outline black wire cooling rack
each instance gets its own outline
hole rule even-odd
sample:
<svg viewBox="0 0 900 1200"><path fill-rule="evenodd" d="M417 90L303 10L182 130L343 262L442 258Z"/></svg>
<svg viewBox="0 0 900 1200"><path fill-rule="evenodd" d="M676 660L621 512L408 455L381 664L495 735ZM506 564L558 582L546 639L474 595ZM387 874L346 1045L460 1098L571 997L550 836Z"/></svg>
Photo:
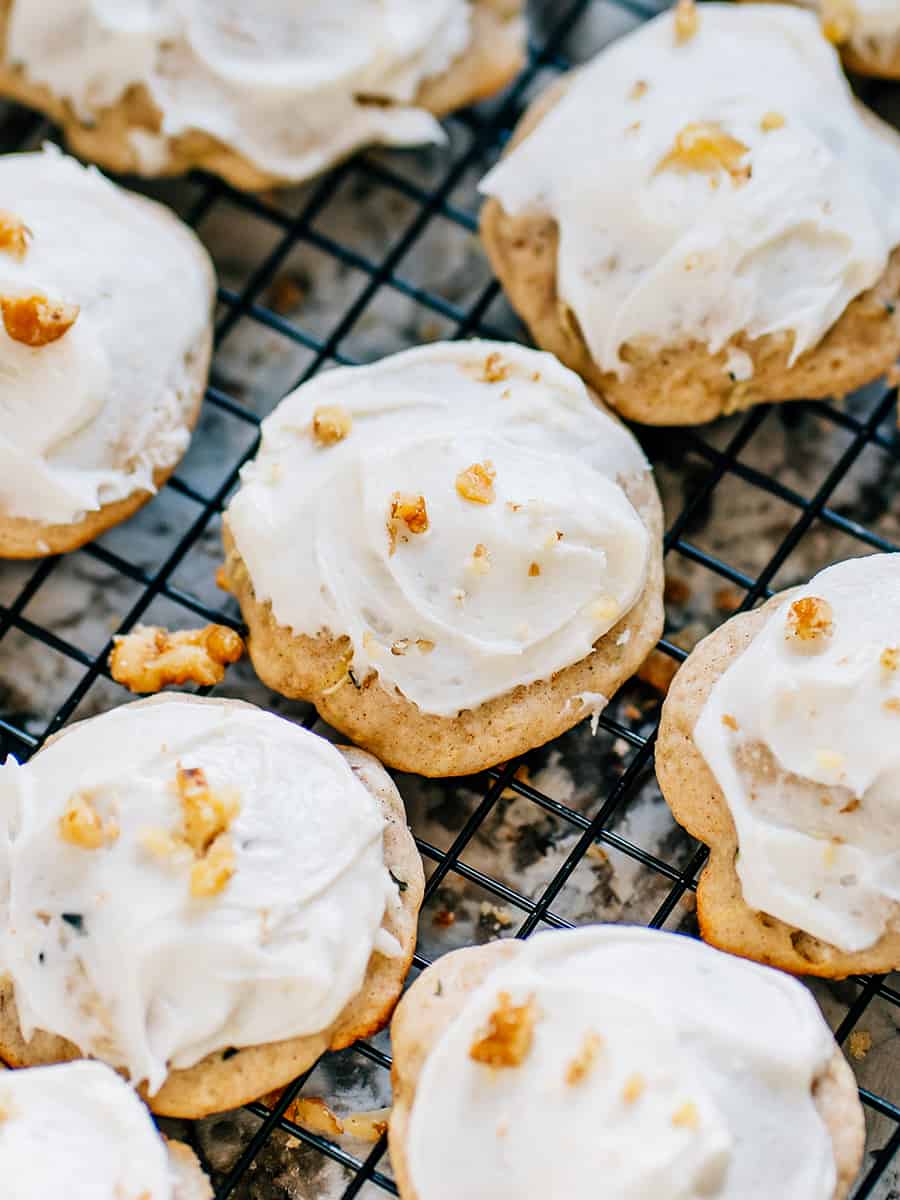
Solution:
<svg viewBox="0 0 900 1200"><path fill-rule="evenodd" d="M358 361L355 332L371 313L399 298L418 316L407 335L410 343L424 335L426 317L443 336L504 336L510 320L493 316L502 304L496 282L487 279L460 302L453 289L422 285L406 267L438 224L470 239L477 232L474 197L461 201L466 181L477 179L496 156L531 94L570 64L659 9L628 0L547 0L536 4L525 71L499 100L448 120L448 146L437 152L360 155L300 192L243 196L218 180L196 175L176 187L181 213L203 234L208 220L226 210L233 229L251 225L265 232L265 247L236 286L220 286L217 343L220 349L236 331L255 326L298 349L304 366L261 406L268 412L285 390L330 365ZM699 571L735 598L729 607L749 609L783 583L782 568L824 533L849 554L897 550L896 524L879 522L900 482L900 443L893 420L894 392L875 386L849 404L820 403L763 409L700 430L638 431L647 451L662 470L682 477L682 499L670 517L665 543L669 569ZM600 718L600 737L590 744L598 767L587 805L553 797L514 762L472 781L448 781L447 788L470 797L442 847L420 836L417 842L430 873L423 916L442 903L451 880L470 886L511 914L490 933L524 937L540 927L565 927L570 922L557 911L565 891L587 859L614 853L655 884L653 907L643 917L650 926L690 926L691 899L706 850L687 839L671 857L645 847L619 819L642 789L651 786L657 700L640 704L617 702ZM166 487L184 502L176 540L152 567L126 552L129 526L77 553L129 596L130 607L112 632L127 632L161 601L185 624L196 618L241 626L232 603L180 583L182 566L195 547L214 538L219 514L255 444L260 408L215 368L206 407L245 432L231 460L219 461L212 486L199 486L183 465ZM864 977L830 988L826 1008L839 1041L854 1050L869 1129L867 1157L853 1197L900 1198L894 1158L900 1144L900 1097L891 1093L900 991L883 977ZM38 717L7 702L0 709L0 740L4 751L24 760L79 710L92 688L109 677L106 662L111 645L69 636L65 620L35 618L44 585L65 583L61 558L23 567L0 567L0 579L13 572L0 609L0 643L14 641L13 672L21 649L37 642L67 663L65 693ZM383 1139L363 1156L295 1124L288 1113L312 1071L287 1088L273 1108L257 1102L244 1113L244 1139L224 1166L210 1161L208 1138L193 1137L214 1177L217 1200L243 1196L265 1199L326 1194L315 1183L265 1190L256 1169L274 1138L299 1155L318 1155L341 1168L340 1184L328 1196L396 1194ZM568 833L551 873L538 888L520 890L514 879L470 862L468 852L512 797ZM836 447L811 491L788 483L753 453L761 429L770 420L783 421L791 448L791 430L802 420L834 432ZM286 264L307 249L359 282L351 298L321 318L287 314L272 290ZM748 559L741 546L692 536L704 521L715 521L718 496L736 487L784 512L765 562ZM347 188L381 192L397 200L398 222L376 254L328 222L338 195ZM51 131L39 117L11 108L0 127L0 150L33 146ZM866 455L884 459L865 496L863 519L843 505L840 492ZM343 1054L382 1074L391 1066L384 1036L359 1043ZM685 650L668 636L659 647L670 662L685 658ZM434 925L450 925L454 914L438 907ZM787 459L802 459L801 432ZM423 938L414 968L428 966ZM600 743L618 748L615 768ZM882 1030L874 1040L860 1023Z"/></svg>

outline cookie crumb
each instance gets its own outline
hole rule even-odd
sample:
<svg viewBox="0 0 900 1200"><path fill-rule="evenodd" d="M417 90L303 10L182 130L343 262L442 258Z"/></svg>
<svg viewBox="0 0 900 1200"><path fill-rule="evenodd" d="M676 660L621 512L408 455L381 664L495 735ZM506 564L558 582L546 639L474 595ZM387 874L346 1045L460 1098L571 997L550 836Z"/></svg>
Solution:
<svg viewBox="0 0 900 1200"><path fill-rule="evenodd" d="M634 1073L626 1081L622 1094L622 1099L626 1105L630 1105L636 1102L645 1091L646 1083L644 1077L638 1073Z"/></svg>
<svg viewBox="0 0 900 1200"><path fill-rule="evenodd" d="M694 37L699 28L699 14L694 0L677 0L674 16L675 35L677 44L682 44Z"/></svg>
<svg viewBox="0 0 900 1200"><path fill-rule="evenodd" d="M854 1030L849 1037L849 1050L852 1057L858 1061L863 1061L871 1049L873 1040L870 1032L863 1030Z"/></svg>
<svg viewBox="0 0 900 1200"><path fill-rule="evenodd" d="M698 1128L699 1124L699 1112L696 1105L691 1101L687 1101L678 1108L673 1114L671 1120L673 1126L694 1129Z"/></svg>
<svg viewBox="0 0 900 1200"><path fill-rule="evenodd" d="M785 117L779 112L770 110L764 113L760 121L760 127L763 132L770 132L782 128L785 124Z"/></svg>
<svg viewBox="0 0 900 1200"><path fill-rule="evenodd" d="M464 499L474 503L489 504L493 502L495 498L494 482L496 477L496 472L490 460L486 460L482 463L474 463L457 474L455 482L456 491Z"/></svg>
<svg viewBox="0 0 900 1200"><path fill-rule="evenodd" d="M532 996L524 1004L514 1005L508 992L503 991L498 994L496 1009L489 1015L487 1031L470 1044L469 1055L473 1060L494 1067L516 1067L524 1061L531 1049L534 1027L537 1017L537 1009Z"/></svg>
<svg viewBox="0 0 900 1200"><path fill-rule="evenodd" d="M32 232L21 219L8 211L0 210L0 250L8 254L13 258L19 261L24 260L33 236Z"/></svg>
<svg viewBox="0 0 900 1200"><path fill-rule="evenodd" d="M33 348L42 347L58 340L66 334L78 318L81 309L78 305L52 301L42 293L36 292L28 295L0 297L0 310L4 326L9 337L18 342Z"/></svg>
<svg viewBox="0 0 900 1200"><path fill-rule="evenodd" d="M338 443L348 436L352 428L352 417L349 411L341 405L324 405L316 408L313 415L312 426L312 433L315 440L320 446L329 447Z"/></svg>
<svg viewBox="0 0 900 1200"><path fill-rule="evenodd" d="M103 817L97 810L91 793L84 791L78 791L71 796L63 813L58 820L58 832L61 839L69 844L83 849L94 850L114 844L118 839L120 830L118 822L114 816Z"/></svg>
<svg viewBox="0 0 900 1200"><path fill-rule="evenodd" d="M387 525L389 541L389 553L393 555L398 541L408 541L407 534L420 535L429 529L429 520L424 495L395 492L392 496Z"/></svg>
<svg viewBox="0 0 900 1200"><path fill-rule="evenodd" d="M130 634L115 636L113 649L109 657L110 672L114 680L136 693L154 693L171 684L180 685L190 681L202 686L210 686L223 681L226 666L238 661L244 653L244 644L241 636L227 626L211 624L201 629L173 631L153 626L137 626Z"/></svg>
<svg viewBox="0 0 900 1200"><path fill-rule="evenodd" d="M785 625L785 638L789 644L801 645L809 649L822 650L834 631L833 614L832 607L828 601L819 597L803 597L793 602L788 608Z"/></svg>
<svg viewBox="0 0 900 1200"><path fill-rule="evenodd" d="M500 352L495 351L488 355L483 366L482 381L491 383L505 381L509 376L511 368L504 360Z"/></svg>
<svg viewBox="0 0 900 1200"><path fill-rule="evenodd" d="M455 924L456 916L454 912L446 908L443 908L434 913L433 922L436 926L443 928L448 928Z"/></svg>
<svg viewBox="0 0 900 1200"><path fill-rule="evenodd" d="M589 1031L584 1037L581 1045L577 1053L567 1066L565 1077L566 1083L572 1086L580 1084L588 1075L594 1064L602 1046L602 1038L595 1031Z"/></svg>

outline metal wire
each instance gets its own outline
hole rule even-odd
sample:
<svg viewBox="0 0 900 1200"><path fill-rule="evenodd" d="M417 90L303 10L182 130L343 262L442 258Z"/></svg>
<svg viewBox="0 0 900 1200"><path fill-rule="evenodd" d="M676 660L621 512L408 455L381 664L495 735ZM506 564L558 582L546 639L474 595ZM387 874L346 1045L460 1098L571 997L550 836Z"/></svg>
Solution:
<svg viewBox="0 0 900 1200"><path fill-rule="evenodd" d="M557 17L548 36L530 46L526 69L488 116L472 111L449 119L468 135L465 148L450 156L448 169L432 189L413 182L384 157L360 156L320 180L296 217L285 213L272 197L243 195L214 178L192 176L198 197L186 217L195 226L219 206L228 205L269 227L275 243L238 291L220 287L221 314L216 331L218 344L241 323L257 322L312 354L298 384L329 364L353 362L343 344L358 319L387 292L396 292L452 324L455 336L503 336L485 316L499 291L493 280L464 308L404 277L404 260L434 220L448 221L469 234L477 228L473 217L452 200L467 171L479 170L506 139L538 75L567 69L563 44L596 0L548 0L543 7ZM625 745L630 757L595 812L588 815L543 793L519 775L516 761L484 774L482 796L445 850L418 837L419 848L430 869L426 904L449 876L468 881L521 916L516 936L526 936L540 925L562 928L569 924L552 906L592 846L603 845L627 857L667 885L666 894L648 924L660 928L695 885L707 852L697 845L682 868L672 866L611 827L652 771L655 731L641 732L606 714L599 726ZM885 420L897 396L884 390L860 417L827 402L804 406L848 437L846 448L810 498L740 459L769 414L765 407L748 412L723 448L712 443L706 429L678 431L676 442L682 456L704 463L703 479L669 526L664 543L669 560L683 558L745 593L739 607L746 610L768 595L776 573L817 523L854 540L864 550L897 551L897 544L843 514L834 502L836 490L868 446L900 461L900 444ZM177 475L167 484L192 507L192 517L162 563L150 570L96 543L81 552L141 589L115 631L122 634L139 622L157 597L167 599L192 616L241 627L232 609L207 603L174 582L174 574L218 513L257 443L257 438L226 465L209 495ZM567 856L535 899L464 861L464 855L504 794L514 794L569 828L576 837ZM106 676L111 640L94 653L26 616L28 605L59 569L60 559L47 559L34 566L15 598L0 608L0 641L14 630L54 650L79 667L79 677L38 732L12 713L0 717L0 748L24 760L69 719L98 677ZM768 562L753 576L689 541L689 531L729 477L778 500L793 514L792 523ZM307 245L366 277L362 290L322 335L274 311L265 301L266 292L293 249ZM247 1107L260 1124L218 1187L215 1200L226 1200L240 1190L271 1135L278 1129L344 1168L349 1175L346 1200L368 1187L396 1195L396 1187L386 1169L384 1138L361 1160L336 1143L302 1129L285 1116L306 1077L294 1082L272 1109L258 1102ZM394 192L414 207L414 216L387 253L375 260L321 232L315 225L345 180L357 178ZM853 1198L898 1195L884 1192L900 1142L900 1109L892 1098L864 1088L859 1093L870 1115L886 1121L882 1147L872 1152ZM887 1005L900 1019L900 994L880 977L849 980L850 997L835 1036L845 1044L873 1004ZM14 108L0 128L0 150L10 151L32 142L45 125L39 119ZM235 393L210 385L206 403L254 430L260 419ZM370 1040L351 1050L383 1072L390 1069L390 1056ZM643 20L657 10L633 0L604 0L606 4ZM679 661L686 653L666 638L660 650ZM871 1054L893 1054L895 1046L878 1046ZM414 964L423 969L429 961L419 952Z"/></svg>

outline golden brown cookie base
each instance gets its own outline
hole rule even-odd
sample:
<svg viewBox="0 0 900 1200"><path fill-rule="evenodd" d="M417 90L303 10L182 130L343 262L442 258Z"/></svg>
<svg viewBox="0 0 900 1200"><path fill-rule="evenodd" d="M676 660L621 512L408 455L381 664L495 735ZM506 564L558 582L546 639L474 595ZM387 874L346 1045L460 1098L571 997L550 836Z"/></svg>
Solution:
<svg viewBox="0 0 900 1200"><path fill-rule="evenodd" d="M410 1116L421 1071L430 1050L464 1006L469 994L494 970L516 954L523 943L509 940L452 952L441 957L419 977L398 1005L391 1025L393 1104L389 1127L389 1149L401 1200L420 1200L411 1182L406 1152ZM865 1129L854 1076L838 1047L813 1089L815 1103L832 1140L838 1179L832 1200L845 1200L859 1168L864 1147Z"/></svg>
<svg viewBox="0 0 900 1200"><path fill-rule="evenodd" d="M753 362L753 377L743 382L732 380L726 369L727 350L711 355L704 345L694 342L653 350L628 342L620 355L631 368L624 381L595 364L572 310L560 300L557 291L558 226L552 217L536 212L510 217L495 198L488 198L481 212L480 229L487 254L512 306L527 324L537 345L556 354L622 415L635 421L663 425L696 424L764 402L843 395L882 375L900 356L900 249L895 250L880 281L851 302L823 339L789 366L792 334L771 334L753 340L740 333L728 343L747 353ZM531 132L562 96L567 88L566 76L541 96L523 116L509 144L509 150ZM872 114L867 115L893 138L899 135Z"/></svg>
<svg viewBox="0 0 900 1200"><path fill-rule="evenodd" d="M748 646L773 610L785 603L790 593L781 593L755 611L733 617L697 645L676 675L664 704L656 751L656 770L662 791L678 823L710 848L710 857L700 878L697 895L698 917L703 938L721 949L794 973L841 979L853 973L883 973L900 966L900 933L887 933L869 950L847 953L769 915L750 909L745 902L735 864L738 847L736 831L725 797L693 740L693 729L716 681Z"/></svg>
<svg viewBox="0 0 900 1200"><path fill-rule="evenodd" d="M353 747L339 747L355 773L379 802L385 819L384 860L394 876L408 885L399 894L399 905L387 908L382 926L401 943L401 956L392 959L373 952L361 990L345 1007L331 1026L319 1033L264 1045L213 1053L191 1068L172 1070L162 1088L151 1097L142 1086L140 1094L154 1112L169 1117L197 1118L244 1105L292 1081L327 1051L342 1049L381 1030L389 1019L409 969L415 947L418 913L424 892L424 870L408 825L402 799L382 766L368 754ZM38 1030L27 1044L22 1037L11 980L0 978L0 1058L12 1067L35 1066L81 1058L79 1049L66 1039ZM134 702L138 704L166 703L166 696ZM67 734L79 724L74 722L46 744ZM228 706L247 706L241 701L225 700ZM181 695L178 699L200 701L195 697Z"/></svg>
<svg viewBox="0 0 900 1200"><path fill-rule="evenodd" d="M143 169L129 135L136 129L155 135L161 129L161 116L144 85L132 86L119 102L100 113L92 125L81 123L69 102L58 97L48 87L29 81L21 70L4 63L0 65L0 94L43 112L62 128L69 148L79 156L118 173L152 176L178 175L196 167L220 176L237 189L255 191L300 182L301 178L281 176L265 170L212 135L192 130L168 139L168 155L155 170ZM415 101L438 117L497 92L515 77L525 61L519 18L523 0L473 0L472 39L467 49L442 75L422 83ZM12 0L0 0L0 43L5 45L7 20Z"/></svg>
<svg viewBox="0 0 900 1200"><path fill-rule="evenodd" d="M346 672L347 638L296 636L275 621L270 603L257 600L249 574L224 520L225 576L229 590L237 597L249 631L248 650L258 675L272 689L288 697L313 701L323 719L393 768L436 777L472 774L548 742L584 719L587 709L575 698L581 693L600 693L608 698L636 671L658 640L663 624L662 512L650 472L622 484L649 531L650 553L647 580L642 595L624 618L596 643L594 653L545 680L535 681L450 718L428 714L372 674L358 689L349 679L335 690L334 683ZM624 645L616 641L626 630L629 635Z"/></svg>

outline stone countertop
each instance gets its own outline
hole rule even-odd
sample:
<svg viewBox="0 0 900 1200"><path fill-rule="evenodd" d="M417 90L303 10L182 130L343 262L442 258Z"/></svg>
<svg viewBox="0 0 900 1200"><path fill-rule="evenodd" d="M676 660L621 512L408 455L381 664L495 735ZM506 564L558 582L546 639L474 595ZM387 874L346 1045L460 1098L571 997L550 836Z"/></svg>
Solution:
<svg viewBox="0 0 900 1200"><path fill-rule="evenodd" d="M638 431L655 468L669 523L700 495L667 563L667 635L687 649L734 610L789 534L838 462L853 447L853 434L833 414L865 419L884 391L875 386L833 407L789 405L760 413L732 468L708 491L720 456L745 420L730 418L699 431ZM409 188L432 186L468 147L471 129L454 121L447 145L414 153L372 154L370 169L357 162L338 171L336 191L311 222L312 240L300 240L260 288L255 301L314 338L326 338L370 281L364 263L379 263L421 211ZM594 816L638 751L627 738L585 721L556 742L529 755L517 775L524 790L503 792L463 854L463 862L532 901L538 898L576 844L582 828L565 814ZM564 921L648 922L667 895L671 881L637 856L647 854L679 872L697 847L674 823L648 768L606 826L612 841L593 845L555 897L551 912ZM451 308L465 310L480 297L491 276L474 234L459 222L436 215L395 265L400 286L382 286L345 332L338 349L349 359L363 361L456 332L455 322L411 293L422 288ZM812 521L768 582L773 590L802 581L828 563L869 549L854 533L856 525L900 546L900 451L893 409L879 428L892 448L862 447L827 498L827 514ZM142 583L83 550L54 563L23 609L21 616L89 656L98 653L141 594ZM313 361L313 351L247 315L225 333L215 361L214 384L258 416L264 416ZM0 641L0 714L38 735L84 673L81 663L14 626ZM279 243L280 231L265 211L293 218L316 193L314 185L266 197L257 216L225 194L202 217L197 228L216 260L223 286L238 293ZM451 870L421 915L420 949L429 958L459 946L514 935L526 914ZM337 1199L353 1176L345 1165L280 1132L270 1139L235 1194L247 1200ZM196 501L168 487L132 520L101 538L100 547L149 575L157 571L201 512ZM429 781L409 776L399 779L414 831L439 851L446 850L485 792L485 780ZM178 478L203 495L210 495L231 465L253 445L254 426L208 404ZM896 1027L900 1009L876 997L858 1026L850 1059L862 1086L900 1104ZM389 1103L387 1072L352 1049L322 1061L304 1091L325 1098L339 1114ZM215 607L235 612L213 581L221 556L218 515L212 517L170 575L170 585ZM258 1117L242 1112L207 1119L179 1132L193 1142L219 1179L233 1166L258 1124ZM663 657L621 691L607 714L640 738L653 731L668 671ZM620 8L601 1L573 31L568 51L581 60L632 23ZM307 709L266 691L244 662L231 670L221 690L300 719ZM836 1028L861 990L851 983L812 985L828 1019ZM88 689L75 715L91 715L129 698L103 676ZM0 602L8 606L35 575L34 564L0 565ZM203 193L200 185L180 181L146 188L186 213ZM477 212L476 185L484 160L465 171L449 199L463 214ZM159 597L141 618L146 622L178 625L193 621L176 600ZM490 330L521 338L522 330L499 295L484 313ZM868 1111L867 1165L892 1131L892 1124ZM676 904L665 927L694 930L693 898L689 892ZM900 1164L895 1164L872 1195L884 1200L900 1196ZM536 33L559 6L547 0L535 7ZM334 242L349 247L363 268L330 252ZM341 1139L342 1150L365 1159L369 1146ZM873 96L891 107L893 92L873 87ZM360 1193L368 1198L387 1194L369 1182ZM384 181L382 166L402 183ZM529 786L551 801L537 803ZM377 1169L390 1174L386 1156ZM705 555L724 565L716 572Z"/></svg>

